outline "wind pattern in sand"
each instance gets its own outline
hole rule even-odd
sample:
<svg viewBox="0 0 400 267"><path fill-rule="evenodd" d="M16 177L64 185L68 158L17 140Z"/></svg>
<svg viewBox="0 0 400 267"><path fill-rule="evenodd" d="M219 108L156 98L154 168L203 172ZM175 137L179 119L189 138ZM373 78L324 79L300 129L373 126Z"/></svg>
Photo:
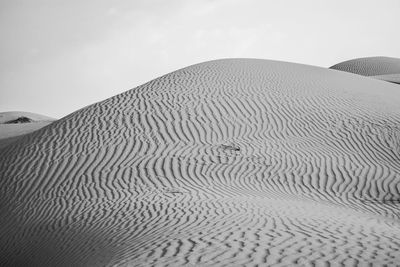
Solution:
<svg viewBox="0 0 400 267"><path fill-rule="evenodd" d="M309 266L395 265L400 262L400 129L400 89L398 85L338 71L303 65L255 59L225 59L198 64L174 72L104 101L82 109L0 150L0 265L63 266Z"/></svg>

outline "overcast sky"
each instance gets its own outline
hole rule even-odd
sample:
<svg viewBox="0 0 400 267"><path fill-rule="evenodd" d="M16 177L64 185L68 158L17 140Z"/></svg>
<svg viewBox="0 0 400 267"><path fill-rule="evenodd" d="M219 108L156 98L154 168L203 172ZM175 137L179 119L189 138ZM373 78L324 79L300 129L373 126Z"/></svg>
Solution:
<svg viewBox="0 0 400 267"><path fill-rule="evenodd" d="M334 0L330 1L314 0L241 0L114 0L71 0L67 1L49 0L0 0L0 112L15 110L34 112L59 118L85 106L135 87L159 76L189 65L217 58L247 57L280 60L328 67L338 62L354 58L380 55L400 57L400 38L399 33L400 17L400 0Z"/></svg>

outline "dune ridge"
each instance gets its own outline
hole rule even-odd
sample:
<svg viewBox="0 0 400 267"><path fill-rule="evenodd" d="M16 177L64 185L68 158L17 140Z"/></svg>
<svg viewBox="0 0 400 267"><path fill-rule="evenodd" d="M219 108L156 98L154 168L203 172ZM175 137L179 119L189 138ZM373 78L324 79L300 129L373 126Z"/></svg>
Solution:
<svg viewBox="0 0 400 267"><path fill-rule="evenodd" d="M168 74L121 94L77 111L35 132L22 137L19 141L0 150L0 265L72 266L211 266L265 265L276 266L301 265L396 265L400 260L399 195L400 167L400 91L396 85L342 72L305 65L253 59L224 59L193 65Z"/></svg>

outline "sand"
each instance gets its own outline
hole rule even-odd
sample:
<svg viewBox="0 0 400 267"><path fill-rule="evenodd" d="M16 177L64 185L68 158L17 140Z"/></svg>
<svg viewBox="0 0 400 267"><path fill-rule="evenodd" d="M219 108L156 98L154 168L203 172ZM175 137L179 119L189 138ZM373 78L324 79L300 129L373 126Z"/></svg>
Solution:
<svg viewBox="0 0 400 267"><path fill-rule="evenodd" d="M400 58L382 57L368 57L366 58L362 58L354 59L339 63L330 68L333 69L344 71L369 77L398 84L400 84Z"/></svg>
<svg viewBox="0 0 400 267"><path fill-rule="evenodd" d="M30 133L46 126L52 123L56 119L38 114L28 112L16 111L10 112L0 112L0 149L12 143L17 140L24 135Z"/></svg>
<svg viewBox="0 0 400 267"><path fill-rule="evenodd" d="M224 59L193 65L163 76L131 90L77 111L45 127L23 137L0 151L0 265L51 266L243 266L368 266L397 265L400 261L400 184L400 91L398 85L340 71L298 64L252 59Z"/></svg>
<svg viewBox="0 0 400 267"><path fill-rule="evenodd" d="M39 114L30 112L18 111L11 111L9 112L0 112L0 124L4 124L13 120L15 120L19 118L24 117L29 119L33 122L48 121L52 121L56 120L54 118Z"/></svg>

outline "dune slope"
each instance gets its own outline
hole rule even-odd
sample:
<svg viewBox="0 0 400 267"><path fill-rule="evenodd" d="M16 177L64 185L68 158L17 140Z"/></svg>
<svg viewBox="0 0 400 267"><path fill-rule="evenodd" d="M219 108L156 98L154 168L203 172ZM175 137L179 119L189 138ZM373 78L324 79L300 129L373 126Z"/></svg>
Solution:
<svg viewBox="0 0 400 267"><path fill-rule="evenodd" d="M0 151L0 265L71 266L194 266L236 266L240 265L305 266L386 264L394 265L400 262L399 186L400 178L400 91L396 85L342 72L304 65L253 59L225 59L197 64L168 74L136 88L78 111L46 127L24 137Z"/></svg>
<svg viewBox="0 0 400 267"><path fill-rule="evenodd" d="M329 68L348 72L365 76L394 83L400 84L400 58L382 57L369 57L363 58L354 59L339 63Z"/></svg>

